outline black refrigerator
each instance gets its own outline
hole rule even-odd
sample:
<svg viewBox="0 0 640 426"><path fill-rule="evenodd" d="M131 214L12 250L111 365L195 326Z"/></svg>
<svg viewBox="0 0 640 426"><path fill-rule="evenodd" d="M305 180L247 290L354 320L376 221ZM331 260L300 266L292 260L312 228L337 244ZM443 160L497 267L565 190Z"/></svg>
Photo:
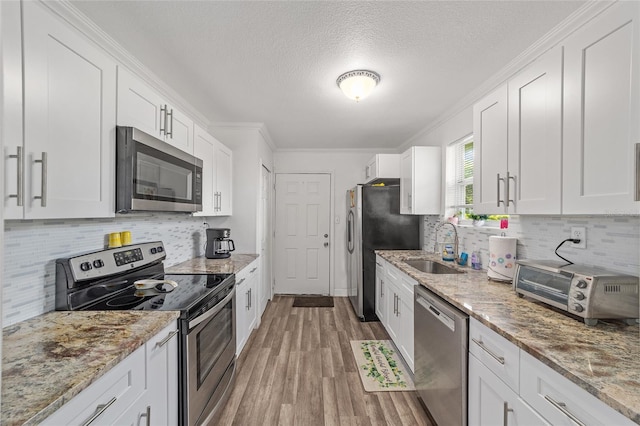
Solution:
<svg viewBox="0 0 640 426"><path fill-rule="evenodd" d="M364 321L378 321L375 311L375 275L376 271L375 250L410 249L422 249L421 228L422 217L417 215L403 215L399 214L400 204L400 185L375 186L366 184L357 186L347 191L347 262L348 294L357 316Z"/></svg>

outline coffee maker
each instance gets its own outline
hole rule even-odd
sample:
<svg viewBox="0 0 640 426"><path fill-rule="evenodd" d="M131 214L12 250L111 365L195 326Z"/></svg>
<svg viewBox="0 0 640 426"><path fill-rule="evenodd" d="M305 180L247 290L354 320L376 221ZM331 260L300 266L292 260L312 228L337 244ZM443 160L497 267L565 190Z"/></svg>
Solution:
<svg viewBox="0 0 640 426"><path fill-rule="evenodd" d="M207 240L205 252L206 259L221 259L230 257L230 253L235 250L234 242L230 238L230 228L208 228L206 231Z"/></svg>

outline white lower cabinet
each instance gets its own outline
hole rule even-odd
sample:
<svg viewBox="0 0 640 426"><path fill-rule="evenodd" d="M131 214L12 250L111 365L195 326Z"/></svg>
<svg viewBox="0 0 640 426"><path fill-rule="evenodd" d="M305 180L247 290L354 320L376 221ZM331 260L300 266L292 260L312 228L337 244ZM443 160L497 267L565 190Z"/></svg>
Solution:
<svg viewBox="0 0 640 426"><path fill-rule="evenodd" d="M384 271L383 304L386 305L386 310L381 321L405 361L413 373L414 370L414 317L413 298L414 293L413 286L418 283L409 277L398 269L382 259L378 258L383 266ZM376 293L380 293L380 288L376 288Z"/></svg>
<svg viewBox="0 0 640 426"><path fill-rule="evenodd" d="M236 275L236 355L239 356L257 323L257 291L259 283L259 261L256 259Z"/></svg>
<svg viewBox="0 0 640 426"><path fill-rule="evenodd" d="M177 425L178 391L178 342L176 322L173 322L141 347L135 351L41 423L43 425L83 425L91 423L93 425Z"/></svg>
<svg viewBox="0 0 640 426"><path fill-rule="evenodd" d="M636 424L535 358L475 319L471 317L470 326L468 393L468 425L564 425L568 426L583 425L613 425L622 426Z"/></svg>
<svg viewBox="0 0 640 426"><path fill-rule="evenodd" d="M147 403L140 406L140 413L146 413L147 404L151 406L151 418L147 423L154 425L174 425L178 423L178 365L179 335L176 323L172 323L146 343L147 369Z"/></svg>
<svg viewBox="0 0 640 426"><path fill-rule="evenodd" d="M481 362L470 354L469 359L469 388L468 421L469 426L502 425L546 425L550 424L543 419L530 407L508 386Z"/></svg>
<svg viewBox="0 0 640 426"><path fill-rule="evenodd" d="M521 381L520 394L528 403L551 423L555 425L573 426L577 424L592 425L610 425L623 426L636 424L561 375L533 357L528 353L521 351Z"/></svg>
<svg viewBox="0 0 640 426"><path fill-rule="evenodd" d="M384 324L386 321L386 309L387 305L386 301L385 292L387 291L386 286L386 282L387 280L385 276L384 265L384 261L378 256L376 256L376 264L375 287L375 311L376 315L380 321Z"/></svg>

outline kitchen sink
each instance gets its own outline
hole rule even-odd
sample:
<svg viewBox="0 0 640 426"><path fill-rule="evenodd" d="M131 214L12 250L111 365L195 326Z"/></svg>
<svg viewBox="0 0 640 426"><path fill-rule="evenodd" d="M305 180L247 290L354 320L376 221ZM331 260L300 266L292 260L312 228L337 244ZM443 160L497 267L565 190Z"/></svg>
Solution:
<svg viewBox="0 0 640 426"><path fill-rule="evenodd" d="M425 273L436 274L460 274L465 272L463 272L448 266L435 262L427 260L408 260L404 262L414 268L420 271Z"/></svg>

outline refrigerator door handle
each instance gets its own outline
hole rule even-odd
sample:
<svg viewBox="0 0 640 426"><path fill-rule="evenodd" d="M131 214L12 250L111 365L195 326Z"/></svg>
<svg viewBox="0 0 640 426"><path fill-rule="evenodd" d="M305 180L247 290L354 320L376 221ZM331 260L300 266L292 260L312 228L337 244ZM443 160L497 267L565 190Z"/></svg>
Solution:
<svg viewBox="0 0 640 426"><path fill-rule="evenodd" d="M350 210L348 216L348 222L347 226L348 234L347 248L349 253L353 253L354 251L354 239L353 241L354 234L353 236L354 216L353 211Z"/></svg>

